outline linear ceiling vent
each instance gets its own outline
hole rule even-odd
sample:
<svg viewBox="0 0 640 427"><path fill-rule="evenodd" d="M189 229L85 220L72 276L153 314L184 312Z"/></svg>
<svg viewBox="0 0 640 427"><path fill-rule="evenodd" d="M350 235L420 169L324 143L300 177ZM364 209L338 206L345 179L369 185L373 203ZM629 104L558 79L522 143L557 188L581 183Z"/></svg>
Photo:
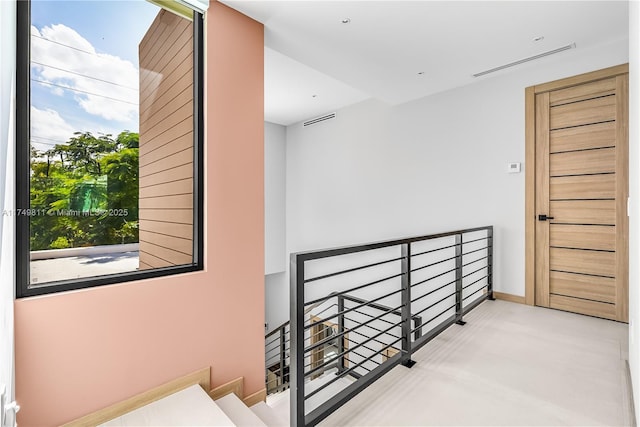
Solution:
<svg viewBox="0 0 640 427"><path fill-rule="evenodd" d="M332 113L319 117L303 122L303 126L308 126L312 125L328 120L333 119L336 117L336 113Z"/></svg>
<svg viewBox="0 0 640 427"><path fill-rule="evenodd" d="M473 77L478 77L521 64L527 62L531 61L554 54L577 47L575 43L573 43L568 45L552 50L545 52L510 63L493 68L488 70L473 74Z"/></svg>

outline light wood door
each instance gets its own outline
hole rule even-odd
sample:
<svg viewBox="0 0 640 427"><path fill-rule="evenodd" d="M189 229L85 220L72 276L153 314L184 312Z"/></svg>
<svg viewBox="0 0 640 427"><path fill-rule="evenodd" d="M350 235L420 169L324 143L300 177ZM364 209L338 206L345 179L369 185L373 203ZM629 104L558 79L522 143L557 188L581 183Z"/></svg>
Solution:
<svg viewBox="0 0 640 427"><path fill-rule="evenodd" d="M535 305L543 306L620 321L628 322L628 226L627 209L628 185L628 74L617 74L578 84L542 91L536 91L535 98Z"/></svg>

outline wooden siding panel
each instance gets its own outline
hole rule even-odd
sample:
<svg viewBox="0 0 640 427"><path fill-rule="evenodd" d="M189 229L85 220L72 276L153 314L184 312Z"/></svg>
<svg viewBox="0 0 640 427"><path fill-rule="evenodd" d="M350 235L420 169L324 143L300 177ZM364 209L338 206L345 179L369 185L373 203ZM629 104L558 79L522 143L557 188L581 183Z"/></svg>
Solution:
<svg viewBox="0 0 640 427"><path fill-rule="evenodd" d="M140 198L159 197L170 195L192 194L193 190L193 178L183 179L160 184L145 186L140 185Z"/></svg>
<svg viewBox="0 0 640 427"><path fill-rule="evenodd" d="M163 10L154 24L168 27L164 29L153 29L148 32L154 36L145 39L140 45L140 188L139 192L140 238L140 251L141 269L193 263L193 66L193 23Z"/></svg>
<svg viewBox="0 0 640 427"><path fill-rule="evenodd" d="M159 221L145 221L144 228L140 228L140 231L147 231L159 234L162 234L176 237L180 237L188 239L192 239L193 232L193 228L191 224L181 224L171 223Z"/></svg>
<svg viewBox="0 0 640 427"><path fill-rule="evenodd" d="M185 209L193 207L193 194L185 194L183 195L178 195L155 197L140 199L139 202L139 208L144 209L159 208L163 208L169 205L176 208L180 208Z"/></svg>
<svg viewBox="0 0 640 427"><path fill-rule="evenodd" d="M194 136L192 131L189 132L156 148L154 148L149 151L145 150L145 154L139 161L141 167L169 156L173 153L189 148L193 147L193 140Z"/></svg>

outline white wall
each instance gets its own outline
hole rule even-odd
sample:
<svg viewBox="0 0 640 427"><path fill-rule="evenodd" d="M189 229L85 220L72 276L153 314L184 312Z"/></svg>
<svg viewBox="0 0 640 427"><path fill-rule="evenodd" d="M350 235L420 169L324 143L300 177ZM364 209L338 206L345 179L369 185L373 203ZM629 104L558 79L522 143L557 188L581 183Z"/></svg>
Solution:
<svg viewBox="0 0 640 427"><path fill-rule="evenodd" d="M268 332L287 321L289 317L288 298L288 285L284 271L287 267L286 242L286 127L265 121L265 281L265 321L268 325Z"/></svg>
<svg viewBox="0 0 640 427"><path fill-rule="evenodd" d="M13 155L14 139L15 66L15 42L16 3L12 1L0 1L0 172L0 229L0 387L6 385L10 398L14 399L13 334L14 269L14 222L12 216L3 215L4 211L12 213L14 205L14 159Z"/></svg>
<svg viewBox="0 0 640 427"><path fill-rule="evenodd" d="M629 360L634 391L634 396L636 419L640 421L640 270L638 261L640 257L640 148L638 144L640 137L640 126L638 120L640 114L640 1L630 1L629 22L630 39L629 44L630 87L629 133L630 150L630 216L629 220L630 230L630 272L629 285L630 297Z"/></svg>
<svg viewBox="0 0 640 427"><path fill-rule="evenodd" d="M495 228L495 262L494 285L496 290L524 296L524 174L506 174L507 162L524 162L524 89L528 86L627 62L628 58L627 39L586 50L580 48L530 63L473 84L393 107L371 100L337 111L337 119L306 127L298 124L287 127L287 252L351 244L493 224Z"/></svg>
<svg viewBox="0 0 640 427"><path fill-rule="evenodd" d="M286 265L285 243L286 227L286 203L285 199L286 181L286 156L285 145L286 131L285 127L273 123L265 122L265 180L265 274L271 274L285 271Z"/></svg>

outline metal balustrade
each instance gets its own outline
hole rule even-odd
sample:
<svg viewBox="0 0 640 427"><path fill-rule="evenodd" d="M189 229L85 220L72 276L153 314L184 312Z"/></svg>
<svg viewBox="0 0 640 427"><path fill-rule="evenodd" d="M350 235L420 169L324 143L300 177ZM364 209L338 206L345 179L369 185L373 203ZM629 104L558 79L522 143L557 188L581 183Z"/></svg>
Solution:
<svg viewBox="0 0 640 427"><path fill-rule="evenodd" d="M314 426L399 363L410 368L414 363L410 355L453 324L464 325L463 316L486 299L493 299L492 273L493 269L493 227L489 226L423 236L326 250L291 254L291 320L268 334L266 343L267 393L290 389L291 426ZM322 376L322 381L312 382Z"/></svg>

